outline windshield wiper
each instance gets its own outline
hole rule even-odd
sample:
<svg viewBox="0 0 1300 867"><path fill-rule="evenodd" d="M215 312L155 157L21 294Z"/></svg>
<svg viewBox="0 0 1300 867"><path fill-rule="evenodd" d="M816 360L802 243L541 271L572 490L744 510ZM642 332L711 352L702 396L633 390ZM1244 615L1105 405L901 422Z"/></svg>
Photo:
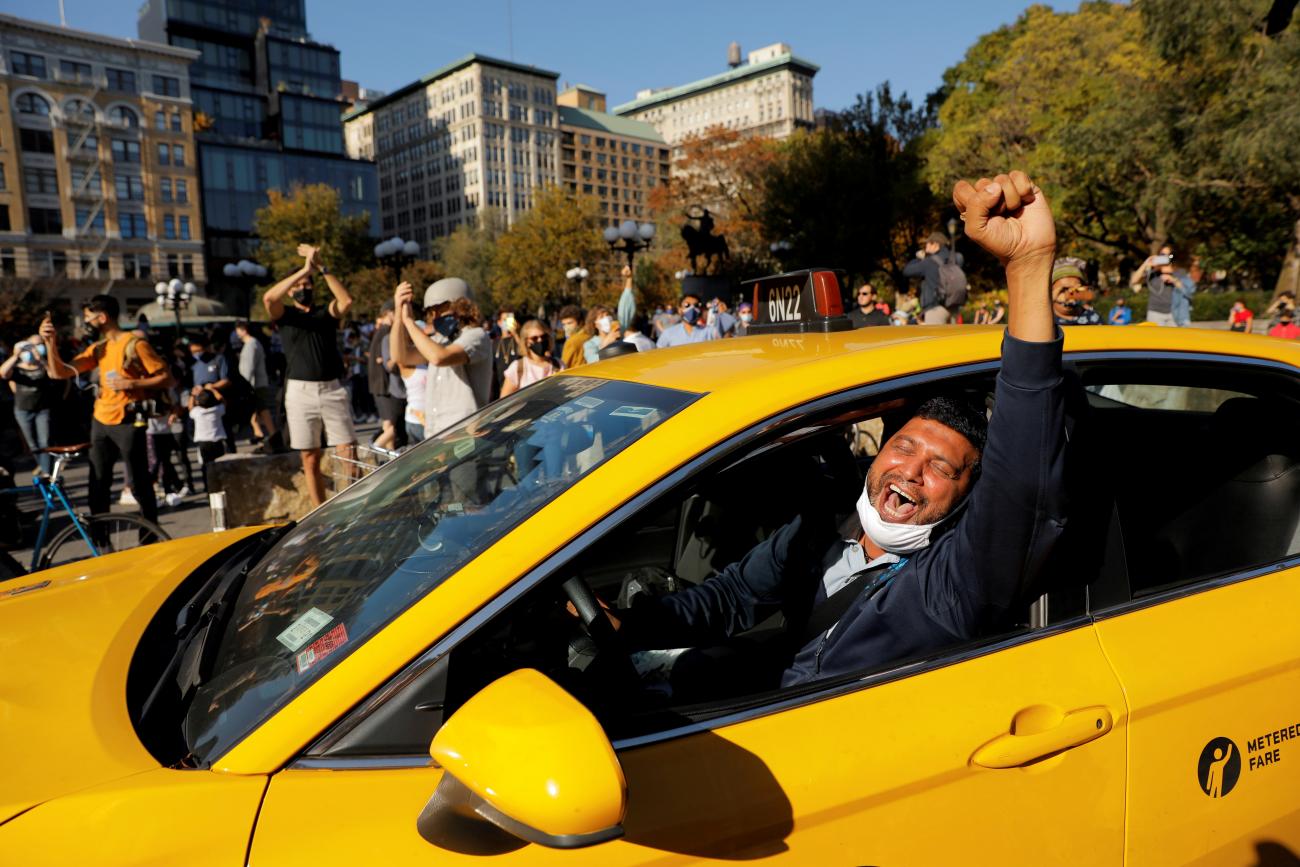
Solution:
<svg viewBox="0 0 1300 867"><path fill-rule="evenodd" d="M179 692L179 700L183 704L199 683L217 643L208 641L219 630L250 571L282 537L295 527L296 521L265 532L242 556L243 564L239 569L219 568L177 614L175 635L177 640L174 651L141 708L140 719L145 719L169 682L174 680Z"/></svg>

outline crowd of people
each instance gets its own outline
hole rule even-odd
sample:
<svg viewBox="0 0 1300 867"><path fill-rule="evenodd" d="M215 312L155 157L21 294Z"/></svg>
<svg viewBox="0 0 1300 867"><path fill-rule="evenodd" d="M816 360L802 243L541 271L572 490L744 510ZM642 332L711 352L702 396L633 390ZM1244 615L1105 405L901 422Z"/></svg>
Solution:
<svg viewBox="0 0 1300 867"><path fill-rule="evenodd" d="M507 308L485 317L469 284L455 276L438 280L420 292L402 282L373 322L351 318L352 298L317 248L303 243L298 250L304 264L263 293L269 329L247 319L181 336L141 324L124 330L116 298L96 295L81 311L81 334L67 333L47 314L30 336L5 349L0 375L8 383L15 422L40 474L50 474L49 444L89 441L91 512L107 511L115 466L120 460L126 473L121 501L156 519L159 500L171 507L207 487L209 466L245 441L258 453L299 452L312 502L324 502L326 485L321 466L325 447L355 462L359 423L378 422L370 448L393 454L458 422L484 405L563 371L623 354L745 336L754 318L751 305L686 293L676 303L638 314L633 306L564 306L546 320ZM967 299L963 261L941 232L928 235L904 272L914 284L895 295L892 307L870 282L855 289L848 314L855 327L961 322ZM1186 327L1197 286L1195 265L1165 246L1132 274L1131 290L1147 293L1147 323ZM1057 323L1064 325L1130 325L1134 312L1119 297L1104 318L1096 311L1087 262L1069 257L1057 259L1051 273L1051 302ZM1286 292L1261 314L1276 337L1299 339L1294 293ZM1001 324L1008 314L1003 300L976 305L974 324ZM1230 330L1251 332L1256 316L1239 300L1227 317ZM632 271L623 268L625 297L631 297ZM198 453L198 472L191 463L190 446Z"/></svg>

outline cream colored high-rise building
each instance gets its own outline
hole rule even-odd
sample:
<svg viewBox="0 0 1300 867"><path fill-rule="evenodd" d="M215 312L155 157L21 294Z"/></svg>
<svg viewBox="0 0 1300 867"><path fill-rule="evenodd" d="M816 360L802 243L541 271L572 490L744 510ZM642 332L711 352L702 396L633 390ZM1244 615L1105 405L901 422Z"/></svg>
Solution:
<svg viewBox="0 0 1300 867"><path fill-rule="evenodd" d="M776 43L748 53L747 62L741 63L739 48L733 44L730 53L731 70L680 86L639 91L633 101L614 107L612 113L651 124L674 149L686 138L718 126L744 134L781 139L800 129L814 126L813 79L819 69L817 65L795 56L788 44Z"/></svg>
<svg viewBox="0 0 1300 867"><path fill-rule="evenodd" d="M628 219L643 221L650 216L649 197L655 186L667 183L670 165L670 151L663 139L649 124L605 112L606 94L584 85L576 85L559 94L561 145L561 181L568 190L594 196L600 200L601 216L606 224L615 226Z"/></svg>
<svg viewBox="0 0 1300 867"><path fill-rule="evenodd" d="M361 105L344 115L345 143L349 156L374 160L378 167L382 233L418 242L427 256L432 240L450 233L459 225L473 220L485 208L496 208L511 222L532 206L534 196L544 185L558 182L559 130L556 92L558 73L471 53L383 97Z"/></svg>
<svg viewBox="0 0 1300 867"><path fill-rule="evenodd" d="M176 277L204 285L203 237L188 69L200 52L160 44L109 37L0 14L0 176L0 273L5 291L40 291L48 298L78 303L97 293L113 294L128 313L153 300L156 281Z"/></svg>

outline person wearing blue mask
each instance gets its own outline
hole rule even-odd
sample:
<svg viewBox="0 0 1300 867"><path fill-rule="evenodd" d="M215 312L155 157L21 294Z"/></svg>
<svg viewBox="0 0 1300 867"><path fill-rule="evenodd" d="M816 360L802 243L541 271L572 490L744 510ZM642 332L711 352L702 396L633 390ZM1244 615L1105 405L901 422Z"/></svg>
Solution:
<svg viewBox="0 0 1300 867"><path fill-rule="evenodd" d="M665 329L657 341L658 348L687 345L721 338L716 320L711 324L706 322L706 312L699 297L688 292L682 298L680 304L681 321Z"/></svg>
<svg viewBox="0 0 1300 867"><path fill-rule="evenodd" d="M462 420L490 401L493 355L491 339L482 324L482 318L468 284L460 278L450 277L436 281L426 289L423 299L423 317L433 325L434 335L428 335L417 324L418 316L413 306L414 288L405 281L395 289L394 304L397 320L389 335L391 356L401 365L413 366L425 363L429 366L425 381L424 434L426 438Z"/></svg>
<svg viewBox="0 0 1300 867"><path fill-rule="evenodd" d="M11 356L0 365L0 377L8 382L13 395L14 417L30 450L36 457L39 473L48 477L52 470L52 457L42 450L50 445L50 417L52 407L67 387L48 376L45 359L48 349L37 334L17 343Z"/></svg>

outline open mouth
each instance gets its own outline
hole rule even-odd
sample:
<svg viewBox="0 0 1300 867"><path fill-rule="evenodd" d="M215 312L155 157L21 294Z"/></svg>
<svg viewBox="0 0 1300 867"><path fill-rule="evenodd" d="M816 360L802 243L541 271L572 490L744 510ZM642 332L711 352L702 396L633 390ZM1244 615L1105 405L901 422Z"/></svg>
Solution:
<svg viewBox="0 0 1300 867"><path fill-rule="evenodd" d="M888 522L897 523L902 523L907 521L915 515L919 508L919 498L909 494L899 485L891 483L885 490L877 509L883 519Z"/></svg>

